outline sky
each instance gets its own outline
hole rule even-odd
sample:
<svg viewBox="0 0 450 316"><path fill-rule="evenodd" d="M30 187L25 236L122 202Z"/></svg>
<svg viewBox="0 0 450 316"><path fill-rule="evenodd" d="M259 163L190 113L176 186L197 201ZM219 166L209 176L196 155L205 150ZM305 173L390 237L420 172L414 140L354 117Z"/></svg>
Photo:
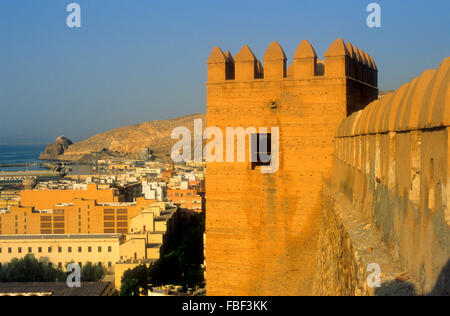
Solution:
<svg viewBox="0 0 450 316"><path fill-rule="evenodd" d="M379 85L381 90L395 89L418 76L426 69L437 68L444 58L450 55L449 21L450 0L392 0L376 1L381 6L381 28L369 28L366 23L368 4L375 1L351 0L280 0L276 1L256 0L193 0L188 1L114 0L0 0L0 143L49 143L62 134L77 142L98 133L125 125L206 112L206 60L215 45L235 54L247 43L261 60L271 41L279 41L290 61L296 48L303 39L311 41L320 59L335 39L341 37L372 55L379 69ZM81 28L68 28L66 6L72 2L79 3L81 10Z"/></svg>

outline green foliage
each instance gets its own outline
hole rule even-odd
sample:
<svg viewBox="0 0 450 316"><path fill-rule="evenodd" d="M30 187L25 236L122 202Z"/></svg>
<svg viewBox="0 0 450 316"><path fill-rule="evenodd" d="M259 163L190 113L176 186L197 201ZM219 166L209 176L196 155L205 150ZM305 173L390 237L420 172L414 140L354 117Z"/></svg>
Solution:
<svg viewBox="0 0 450 316"><path fill-rule="evenodd" d="M162 258L151 266L151 277L152 283L156 285L173 284L183 285L185 287L194 287L202 285L204 282L202 264L204 260L203 245L203 234L205 230L205 218L204 213L192 215L188 225L184 225L178 229L178 231L166 247Z"/></svg>
<svg viewBox="0 0 450 316"><path fill-rule="evenodd" d="M81 270L81 281L84 282L94 282L99 281L102 279L106 272L106 268L101 264L93 264L89 262L83 266Z"/></svg>
<svg viewBox="0 0 450 316"><path fill-rule="evenodd" d="M140 265L138 266L133 270L134 276L138 281L138 283L139 287L143 289L143 291L147 292L148 288L148 284L151 282L150 277L150 271L148 267L144 264L145 265Z"/></svg>
<svg viewBox="0 0 450 316"><path fill-rule="evenodd" d="M14 258L9 264L4 264L0 269L0 282L56 282L65 281L67 275L61 270L50 267L48 262L45 261L39 262L33 255L29 254L21 259Z"/></svg>
<svg viewBox="0 0 450 316"><path fill-rule="evenodd" d="M139 296L140 290L139 292L138 280L136 279L125 279L127 280L123 280L121 286L119 295L122 296Z"/></svg>
<svg viewBox="0 0 450 316"><path fill-rule="evenodd" d="M150 276L150 270L145 264L137 266L133 269L129 269L125 271L122 277L121 281L122 283L120 293L121 296L138 296L141 290L145 295L148 291L148 286L151 281Z"/></svg>
<svg viewBox="0 0 450 316"><path fill-rule="evenodd" d="M47 261L43 261L39 262L32 254L28 254L23 258L19 259L15 258L8 264L3 264L0 268L0 282L66 282L67 278L67 273L59 269L52 268ZM100 264L96 265L88 263L82 267L81 274L81 280L84 282L95 282L102 279L106 271L105 267Z"/></svg>
<svg viewBox="0 0 450 316"><path fill-rule="evenodd" d="M204 213L200 214L192 214L185 225L177 225L177 230L166 243L161 259L155 262L149 268L145 265L141 265L129 270L125 271L122 277L122 283L120 293L121 296L136 296L140 293L147 293L149 284L155 286L171 284L182 285L186 288L199 286L204 283L202 264L204 260L203 251L203 234L205 230L205 218Z"/></svg>

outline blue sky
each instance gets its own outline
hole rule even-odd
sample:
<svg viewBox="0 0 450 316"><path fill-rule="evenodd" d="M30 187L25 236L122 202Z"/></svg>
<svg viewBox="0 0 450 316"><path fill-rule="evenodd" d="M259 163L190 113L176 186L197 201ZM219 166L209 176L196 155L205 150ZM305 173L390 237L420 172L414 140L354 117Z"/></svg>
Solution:
<svg viewBox="0 0 450 316"><path fill-rule="evenodd" d="M370 53L374 57L380 71L379 78L380 89L393 89L421 74L424 70L437 67L444 58L450 55L449 26L450 1L391 0L377 1L381 6L382 28L368 28L366 6L373 1L351 0L282 0L274 1L256 0L198 1L102 0L0 0L0 117L0 142L49 142L61 134L78 141L94 134L125 125L157 119L164 119L206 111L205 83L206 79L206 61L211 50L216 45L235 54L247 43L260 59L271 41L279 41L290 60L302 39L309 39L321 58L335 38L341 37ZM72 30L66 26L66 7L72 1L81 5L82 28Z"/></svg>

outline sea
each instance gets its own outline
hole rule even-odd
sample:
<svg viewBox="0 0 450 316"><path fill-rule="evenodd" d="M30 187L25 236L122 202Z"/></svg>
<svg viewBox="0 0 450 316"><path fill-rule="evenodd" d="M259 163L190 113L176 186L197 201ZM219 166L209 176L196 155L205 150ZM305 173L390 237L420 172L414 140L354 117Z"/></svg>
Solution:
<svg viewBox="0 0 450 316"><path fill-rule="evenodd" d="M11 164L29 164L43 162L38 160L40 153L44 151L46 145L0 145L0 171L15 171L38 170L42 169L38 166L24 166L4 167L4 165Z"/></svg>

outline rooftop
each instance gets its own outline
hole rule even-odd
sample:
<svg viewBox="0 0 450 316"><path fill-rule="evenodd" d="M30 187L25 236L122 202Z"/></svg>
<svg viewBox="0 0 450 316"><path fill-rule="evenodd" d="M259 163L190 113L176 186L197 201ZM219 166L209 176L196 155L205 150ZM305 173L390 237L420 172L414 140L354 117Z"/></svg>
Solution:
<svg viewBox="0 0 450 316"><path fill-rule="evenodd" d="M53 283L0 283L0 296L103 296L111 294L111 282L88 282L82 283L80 288L69 288L65 282L57 283Z"/></svg>
<svg viewBox="0 0 450 316"><path fill-rule="evenodd" d="M20 239L27 240L34 239L32 240L46 239L50 240L55 239L120 239L122 234L71 234L69 235L0 235L0 240L11 240Z"/></svg>

